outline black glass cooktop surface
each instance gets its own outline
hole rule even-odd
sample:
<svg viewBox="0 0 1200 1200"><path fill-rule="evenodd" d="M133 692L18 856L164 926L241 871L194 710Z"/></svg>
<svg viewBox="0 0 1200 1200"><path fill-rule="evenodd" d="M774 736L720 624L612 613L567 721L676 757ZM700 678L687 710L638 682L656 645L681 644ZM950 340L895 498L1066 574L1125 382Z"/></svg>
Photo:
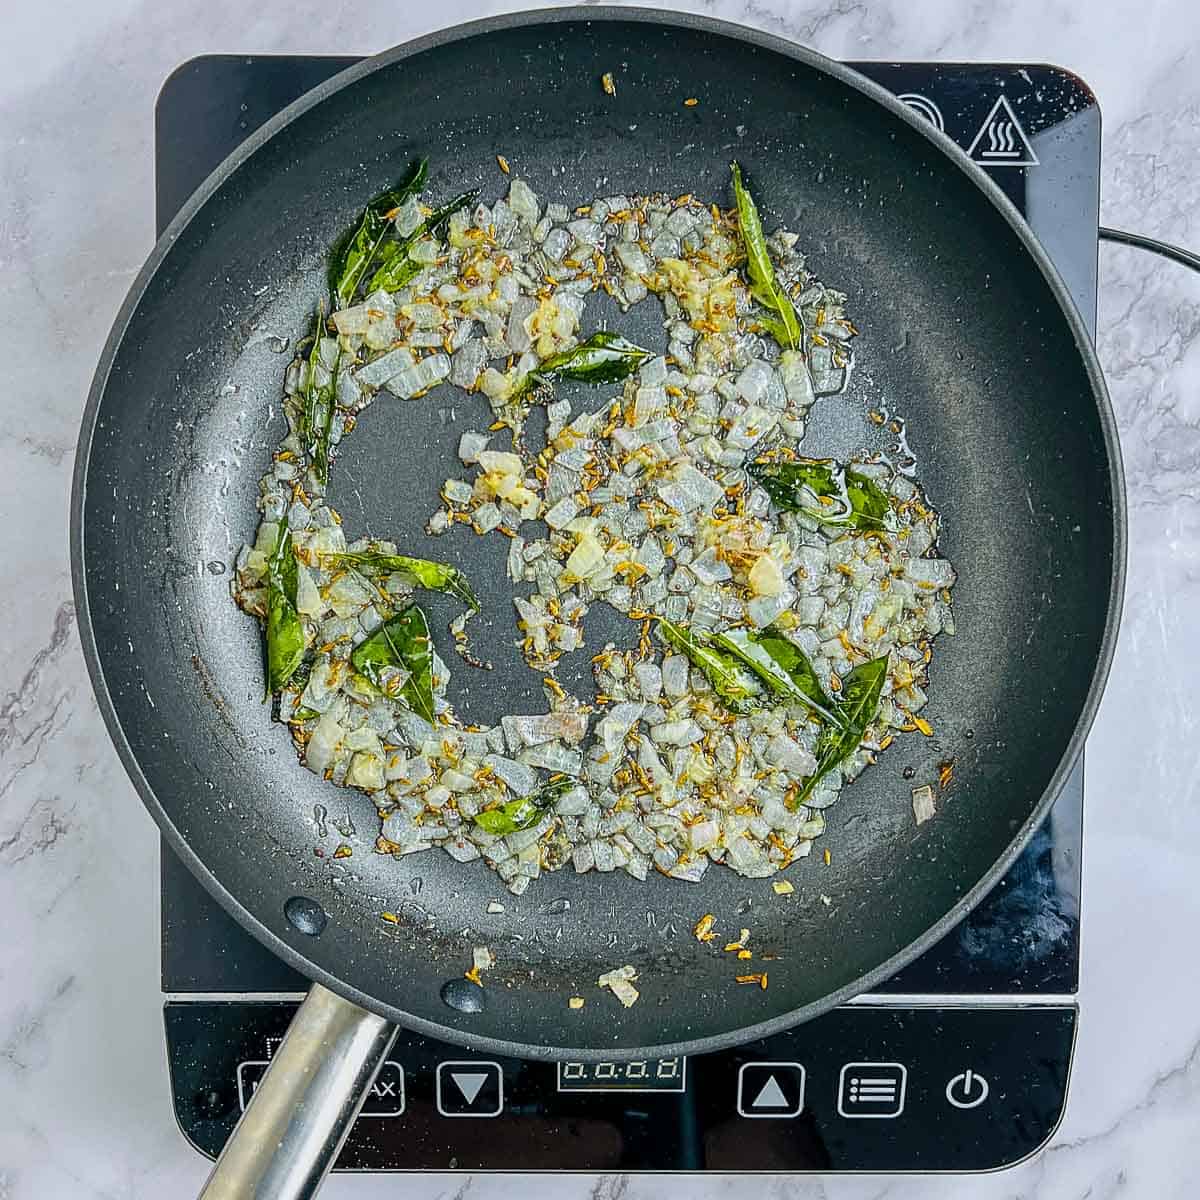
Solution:
<svg viewBox="0 0 1200 1200"><path fill-rule="evenodd" d="M984 1170L1017 1162L1044 1143L1062 1116L1075 1034L1083 787L1080 763L1041 829L1006 877L961 926L873 994L784 1034L718 1054L630 1063L538 1063L486 1058L403 1031L338 1161L340 1169L681 1170L741 1171ZM1094 96L1078 78L1056 67L987 64L854 63L962 145L1024 212L1094 329L1101 115ZM162 858L162 969L167 1043L176 1115L186 1136L206 1155L218 1153L284 1031L307 982L228 918L164 844ZM280 109L355 58L207 56L183 64L164 85L156 109L156 214L160 231L201 181L238 143Z"/></svg>

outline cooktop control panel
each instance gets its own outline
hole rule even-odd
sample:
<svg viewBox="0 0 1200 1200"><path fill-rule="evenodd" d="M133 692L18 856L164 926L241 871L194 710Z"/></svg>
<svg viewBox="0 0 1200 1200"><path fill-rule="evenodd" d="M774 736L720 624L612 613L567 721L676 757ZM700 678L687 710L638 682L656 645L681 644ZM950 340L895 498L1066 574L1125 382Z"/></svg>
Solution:
<svg viewBox="0 0 1200 1200"><path fill-rule="evenodd" d="M954 1006L898 1008L855 1004L836 1010L793 1031L718 1054L618 1062L535 1062L488 1056L402 1032L343 1150L338 1167L363 1170L606 1170L811 1171L982 1170L1016 1163L1046 1142L1062 1115L1076 1022L1075 1006ZM175 1107L181 1127L200 1151L217 1155L287 1029L296 1002L196 1001L168 1004L166 1022Z"/></svg>

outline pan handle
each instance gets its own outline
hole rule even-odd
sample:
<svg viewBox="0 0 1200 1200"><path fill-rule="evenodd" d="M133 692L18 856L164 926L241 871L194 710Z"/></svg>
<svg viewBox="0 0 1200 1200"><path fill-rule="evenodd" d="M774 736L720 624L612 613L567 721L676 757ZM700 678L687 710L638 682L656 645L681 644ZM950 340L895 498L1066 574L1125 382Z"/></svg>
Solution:
<svg viewBox="0 0 1200 1200"><path fill-rule="evenodd" d="M312 985L244 1112L216 1162L199 1200L302 1200L315 1195L338 1154L397 1035L398 1027L342 998L317 983Z"/></svg>

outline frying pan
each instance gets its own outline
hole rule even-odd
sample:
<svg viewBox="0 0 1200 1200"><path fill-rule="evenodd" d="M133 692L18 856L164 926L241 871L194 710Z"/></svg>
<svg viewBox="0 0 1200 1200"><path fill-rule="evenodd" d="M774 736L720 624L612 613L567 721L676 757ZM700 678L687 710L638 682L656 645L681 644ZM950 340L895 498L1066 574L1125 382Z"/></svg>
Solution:
<svg viewBox="0 0 1200 1200"><path fill-rule="evenodd" d="M73 572L85 653L101 709L129 774L172 847L242 925L316 982L205 1194L302 1196L318 1186L399 1024L479 1051L533 1058L638 1056L706 1051L796 1025L886 978L945 933L999 878L1043 817L1081 747L1109 664L1122 592L1124 516L1117 444L1100 370L1079 316L1042 250L1001 192L944 138L870 81L795 44L707 19L621 8L507 15L429 36L354 66L302 98L247 141L199 189L164 233L120 311L94 379L80 438L73 497ZM955 563L957 636L938 640L928 712L935 738L906 735L830 812L828 868L816 856L791 871L797 902L780 903L768 884L714 868L699 885L560 871L511 898L482 864L459 865L437 851L398 860L370 852L376 826L369 798L331 789L298 766L287 735L264 707L259 628L232 606L224 566L256 526L257 481L280 434L281 339L299 334L323 293L325 252L367 199L428 153L434 197L481 183L491 199L505 183L491 168L499 151L548 200L656 190L725 199L731 156L748 170L767 225L796 229L817 275L849 293L858 363L851 389L814 409L809 452L836 455L874 445L865 410L882 403L903 414L929 495L943 516L942 552ZM375 404L338 458L329 496L353 533L384 533L417 552L460 431L488 420L482 400L445 388L418 404ZM476 722L544 707L514 651L500 540L465 535L438 543L481 590L493 675L456 669L451 698ZM751 926L756 948L774 953L767 990L735 986L729 957L689 936L705 911L725 927ZM902 764L926 778L952 757L956 782L935 820L916 828ZM314 804L354 824L358 851L342 863L314 856ZM498 955L480 1006L442 997L480 943ZM594 987L599 972L628 963L639 969L641 1000L628 1010ZM583 324L618 319L633 337L657 338L647 304L625 318L596 307ZM618 76L615 97L597 83L607 70ZM609 636L602 623L585 629L590 645Z"/></svg>

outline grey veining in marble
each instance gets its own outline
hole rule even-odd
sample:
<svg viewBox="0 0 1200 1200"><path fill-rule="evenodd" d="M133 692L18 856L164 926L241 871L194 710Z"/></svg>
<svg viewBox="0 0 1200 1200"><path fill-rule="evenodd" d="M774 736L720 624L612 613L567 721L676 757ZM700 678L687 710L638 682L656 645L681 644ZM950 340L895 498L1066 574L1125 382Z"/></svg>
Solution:
<svg viewBox="0 0 1200 1200"><path fill-rule="evenodd" d="M93 364L121 297L152 243L152 107L159 84L178 62L205 51L371 52L432 28L517 5L451 0L432 7L364 0L352 6L169 0L66 0L52 9L5 3L0 48L0 310L6 335L0 357L0 557L8 583L0 598L0 1200L133 1200L194 1194L206 1165L182 1140L170 1115L158 987L157 837L109 747L86 681L71 601L65 526L75 433ZM1102 247L1099 340L1118 415L1129 483L1131 524L1128 605L1112 679L1089 745L1084 876L1083 1022L1066 1119L1046 1152L1009 1172L978 1178L713 1178L687 1184L688 1195L861 1200L958 1197L1184 1200L1200 1182L1200 886L1200 713L1195 684L1200 657L1200 278L1127 250ZM715 0L684 6L768 29L839 57L1052 60L1078 71L1100 95L1104 124L1103 220L1200 247L1200 10L1187 0L924 3L787 0ZM390 1196L650 1198L665 1191L660 1177L337 1177L325 1191L332 1200Z"/></svg>

